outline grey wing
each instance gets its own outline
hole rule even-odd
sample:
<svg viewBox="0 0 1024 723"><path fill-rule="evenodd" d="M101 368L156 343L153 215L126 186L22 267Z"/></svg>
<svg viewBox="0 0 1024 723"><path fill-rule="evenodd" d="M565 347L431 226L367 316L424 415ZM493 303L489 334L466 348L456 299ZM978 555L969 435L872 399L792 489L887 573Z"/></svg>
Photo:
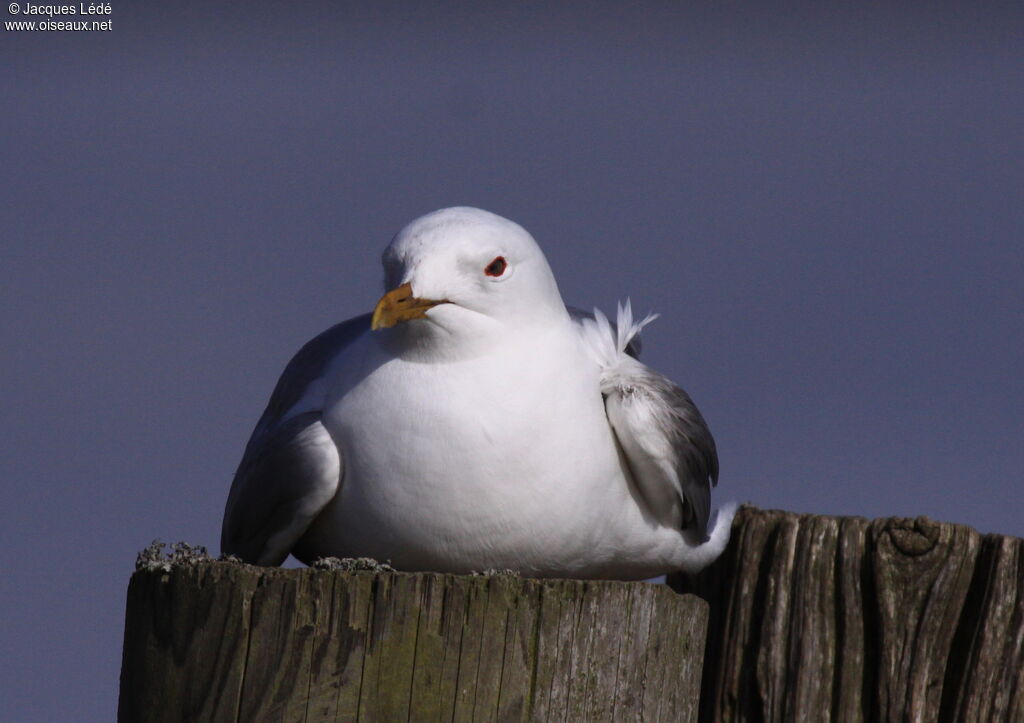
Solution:
<svg viewBox="0 0 1024 723"><path fill-rule="evenodd" d="M225 509L221 541L222 552L236 556L249 563L263 565L280 565L320 511L334 496L338 488L342 470L341 458L333 441L322 423L318 412L309 412L289 419L261 438L261 443L245 456L235 476Z"/></svg>
<svg viewBox="0 0 1024 723"><path fill-rule="evenodd" d="M321 376L330 360L369 328L369 315L363 315L333 327L306 344L288 364L249 440L226 503L221 539L222 553L235 555L247 562L263 565L278 565L284 560L318 514L337 492L343 472L343 461L335 443L322 423L320 410L314 409L289 417L288 413Z"/></svg>
<svg viewBox="0 0 1024 723"><path fill-rule="evenodd" d="M250 453L250 447L259 441L263 435L279 423L282 418L305 394L310 385L322 375L328 363L341 351L370 328L371 314L364 314L333 326L305 344L290 361L276 384L269 401L247 444L246 455Z"/></svg>
<svg viewBox="0 0 1024 723"><path fill-rule="evenodd" d="M711 487L718 482L719 466L716 445L707 424L691 398L679 387L662 375L635 361L618 376L605 379L602 386L608 418L635 481L650 510L655 516L691 532L701 543L707 539Z"/></svg>

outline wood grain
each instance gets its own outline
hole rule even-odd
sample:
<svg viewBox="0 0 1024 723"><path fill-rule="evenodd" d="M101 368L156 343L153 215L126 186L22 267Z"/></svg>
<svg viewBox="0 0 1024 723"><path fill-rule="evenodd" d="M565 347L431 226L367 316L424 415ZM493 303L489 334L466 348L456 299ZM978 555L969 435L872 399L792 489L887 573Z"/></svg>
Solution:
<svg viewBox="0 0 1024 723"><path fill-rule="evenodd" d="M126 721L214 720L677 721L700 719L707 721L907 721L1024 721L1024 541L921 518L868 519L806 515L743 507L735 518L731 543L722 558L698 576L672 578L672 585L708 601L650 584L306 569L284 570L189 558L137 572L129 584L119 718Z"/></svg>
<svg viewBox="0 0 1024 723"><path fill-rule="evenodd" d="M865 519L806 515L744 507L737 513L729 549L715 564L695 577L675 576L671 582L677 589L698 594L710 603L710 617L701 705L702 721L873 720L895 721L1024 720L1024 541L995 535L982 536L971 528L919 518Z"/></svg>
<svg viewBox="0 0 1024 723"><path fill-rule="evenodd" d="M119 715L121 721L321 721L359 721L696 720L707 617L707 604L695 597L645 583L521 579L507 576L465 576L254 567L231 562L203 560L135 572L129 584Z"/></svg>

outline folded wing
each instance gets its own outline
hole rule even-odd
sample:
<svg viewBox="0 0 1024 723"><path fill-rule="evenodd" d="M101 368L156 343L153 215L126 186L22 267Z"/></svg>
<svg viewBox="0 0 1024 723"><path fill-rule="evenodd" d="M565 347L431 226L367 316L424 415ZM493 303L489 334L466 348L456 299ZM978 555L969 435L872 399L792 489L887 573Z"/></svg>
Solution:
<svg viewBox="0 0 1024 723"><path fill-rule="evenodd" d="M255 427L233 481L225 509L221 539L221 552L234 555L247 562L262 565L280 565L319 513L338 491L343 474L343 460L337 446L321 421L321 411L316 402L317 388L329 361L369 327L369 315L364 315L335 326L306 344L290 362L278 382L265 411Z"/></svg>
<svg viewBox="0 0 1024 723"><path fill-rule="evenodd" d="M291 418L272 431L256 449L254 454L245 458L236 473L226 507L220 547L224 553L236 555L246 562L262 565L280 565L313 520L336 493L341 475L341 459L335 444L321 422L319 413L311 412Z"/></svg>
<svg viewBox="0 0 1024 723"><path fill-rule="evenodd" d="M586 341L601 369L601 389L609 422L633 479L651 514L661 522L687 530L697 543L706 540L710 506L710 490L717 482L719 469L715 442L705 421L690 397L670 380L640 362L629 353L639 332L653 317L634 323L628 301L625 307L619 306L617 324L613 326L601 312L596 309L592 318L577 318Z"/></svg>

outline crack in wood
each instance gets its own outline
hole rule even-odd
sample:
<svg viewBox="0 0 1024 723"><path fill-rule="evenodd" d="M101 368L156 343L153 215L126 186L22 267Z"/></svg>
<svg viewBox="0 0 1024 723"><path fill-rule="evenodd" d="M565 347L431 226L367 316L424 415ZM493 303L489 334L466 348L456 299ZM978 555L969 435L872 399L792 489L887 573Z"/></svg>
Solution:
<svg viewBox="0 0 1024 723"><path fill-rule="evenodd" d="M702 690L701 720L880 720L885 721L1024 720L1024 643L1024 568L1020 557L1024 541L995 535L981 536L971 528L919 518L898 518L869 522L860 518L833 518L743 507L735 518L731 547L713 566L694 577L673 576L672 585L707 599L711 610L706 667ZM817 675L833 687L827 696L805 683ZM799 536L797 556L783 542L794 528Z"/></svg>

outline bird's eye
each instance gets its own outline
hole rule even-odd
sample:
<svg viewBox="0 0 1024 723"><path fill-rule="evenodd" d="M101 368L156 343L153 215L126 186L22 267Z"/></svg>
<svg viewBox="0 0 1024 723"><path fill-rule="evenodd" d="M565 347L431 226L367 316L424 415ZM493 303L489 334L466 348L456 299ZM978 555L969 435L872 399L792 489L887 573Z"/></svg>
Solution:
<svg viewBox="0 0 1024 723"><path fill-rule="evenodd" d="M484 271L487 276L495 277L499 277L503 275L508 265L506 259L502 256L497 256L485 267Z"/></svg>

